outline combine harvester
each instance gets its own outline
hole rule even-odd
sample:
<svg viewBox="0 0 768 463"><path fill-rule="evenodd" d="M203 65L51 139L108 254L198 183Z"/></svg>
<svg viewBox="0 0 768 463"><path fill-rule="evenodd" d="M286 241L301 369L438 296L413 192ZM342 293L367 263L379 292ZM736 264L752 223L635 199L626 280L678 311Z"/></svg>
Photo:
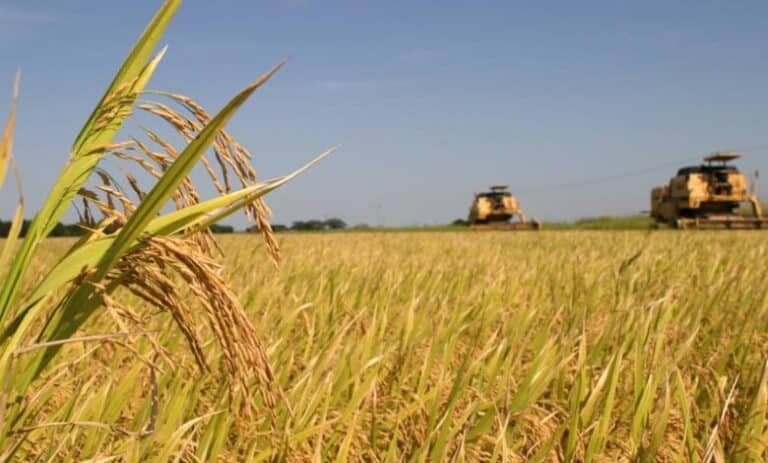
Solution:
<svg viewBox="0 0 768 463"><path fill-rule="evenodd" d="M768 229L768 218L763 217L759 201L754 194L750 193L747 179L736 167L727 163L740 157L738 153L722 152L704 158L705 164L681 168L667 185L654 188L651 193L651 217L660 223L665 223L679 229ZM740 207L746 203L750 204L753 214L752 218L740 214Z"/></svg>
<svg viewBox="0 0 768 463"><path fill-rule="evenodd" d="M481 230L537 230L541 229L541 224L534 220L528 220L518 204L517 199L508 192L506 185L494 185L489 189L492 191L476 194L469 213L469 224L472 229ZM518 221L512 221L515 217Z"/></svg>

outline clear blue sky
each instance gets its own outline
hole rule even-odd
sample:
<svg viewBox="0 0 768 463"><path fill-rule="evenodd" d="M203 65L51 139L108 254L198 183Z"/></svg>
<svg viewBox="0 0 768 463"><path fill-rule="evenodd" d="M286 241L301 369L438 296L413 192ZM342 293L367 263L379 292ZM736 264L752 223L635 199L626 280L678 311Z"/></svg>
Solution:
<svg viewBox="0 0 768 463"><path fill-rule="evenodd" d="M342 149L310 172L269 198L278 222L339 216L350 222L396 225L443 223L465 215L473 193L492 183L510 183L530 216L553 219L602 214L628 214L648 208L649 188L671 176L676 162L721 149L743 150L747 155L740 166L749 171L759 168L768 176L768 1L552 1L530 2L496 1L185 1L163 40L170 48L150 87L188 93L214 111L246 83L285 56L292 60L236 117L229 129L256 154L255 165L264 178L284 173L331 145L342 143ZM16 147L29 208L38 207L64 161L73 138L159 1L33 0L1 0L0 5L0 90L0 110L5 113L15 68L21 67L23 75ZM672 162L668 167L596 183L553 189L547 187L642 170ZM15 193L7 185L0 201L0 216L9 216Z"/></svg>

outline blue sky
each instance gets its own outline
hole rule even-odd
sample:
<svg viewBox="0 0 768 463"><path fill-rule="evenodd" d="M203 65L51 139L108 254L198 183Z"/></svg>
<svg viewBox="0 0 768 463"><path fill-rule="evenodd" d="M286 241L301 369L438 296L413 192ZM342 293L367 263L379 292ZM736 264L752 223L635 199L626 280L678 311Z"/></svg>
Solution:
<svg viewBox="0 0 768 463"><path fill-rule="evenodd" d="M264 178L283 174L333 144L343 147L324 163L268 198L277 222L339 216L352 223L399 225L444 223L465 215L473 193L493 183L510 183L530 216L554 220L601 214L628 214L648 208L649 188L667 180L678 163L718 149L744 150L743 170L768 172L768 60L768 2L760 1L552 1L530 2L496 1L218 1L186 0L164 38L170 50L149 87L184 92L214 111L250 80L285 56L291 61L233 120L229 129L254 152L256 168ZM0 108L7 107L13 75L18 66L23 74L16 147L29 209L38 207L65 160L71 142L140 31L159 5L159 1L1 0L0 5L0 77ZM8 186L0 198L0 216L9 217L16 195Z"/></svg>

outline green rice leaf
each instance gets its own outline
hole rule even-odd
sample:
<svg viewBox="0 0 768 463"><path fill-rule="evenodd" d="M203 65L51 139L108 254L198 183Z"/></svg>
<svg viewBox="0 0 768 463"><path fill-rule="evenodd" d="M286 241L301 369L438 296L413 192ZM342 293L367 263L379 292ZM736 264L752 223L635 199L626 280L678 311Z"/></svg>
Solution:
<svg viewBox="0 0 768 463"><path fill-rule="evenodd" d="M7 169L12 155L13 137L14 133L16 112L17 107L20 77L20 73L17 72L13 90L11 109L6 124L0 144L0 189L2 188L7 173Z"/></svg>
<svg viewBox="0 0 768 463"><path fill-rule="evenodd" d="M142 75L151 76L151 70L147 73L145 66L160 38L169 24L175 13L181 4L181 0L166 0L149 23L126 58L114 77L112 82L80 132L73 145L72 152L75 157L80 156L89 151L92 146L109 142L116 129L109 133L103 133L95 130L99 116L107 103L115 93L125 86L133 83ZM143 89L143 85L138 85L134 87ZM143 79L145 85L147 79Z"/></svg>
<svg viewBox="0 0 768 463"><path fill-rule="evenodd" d="M4 269L6 266L12 252L15 248L20 234L23 223L23 211L24 213L23 203L20 202L17 206L8 235L2 246L2 250L0 250L0 269Z"/></svg>

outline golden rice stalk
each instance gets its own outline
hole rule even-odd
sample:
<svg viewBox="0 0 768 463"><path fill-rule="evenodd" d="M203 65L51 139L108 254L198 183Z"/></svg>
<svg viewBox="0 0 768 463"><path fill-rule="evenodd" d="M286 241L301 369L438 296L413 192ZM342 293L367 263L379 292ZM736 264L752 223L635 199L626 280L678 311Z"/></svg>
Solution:
<svg viewBox="0 0 768 463"><path fill-rule="evenodd" d="M100 184L81 189L80 196L83 203L83 218L89 226L98 228L97 224L109 224L109 232L113 232L126 222L146 193L133 175L125 173L128 189L102 168L96 171ZM242 187L252 186L257 180L256 173L250 162L252 155L228 133L222 133L213 144L212 155L215 163L205 157L200 159L219 194L229 193L232 189L230 178L237 179ZM199 365L205 367L199 340L194 334L189 317L184 315L184 309L177 302L179 298L173 287L174 283L164 278L162 271L133 266L135 272L144 274L141 278L135 277L129 280L152 283L131 286L141 297L159 307L167 308L187 339ZM144 128L147 140L135 139L128 143L119 144L109 152L114 158L133 164L154 178L160 178L178 155L178 151L173 145L151 130ZM188 140L192 140L210 119L209 114L189 97L173 95L173 101L183 102L186 108L193 108L197 121L186 118L166 105L145 103L140 107L166 120ZM277 260L279 256L277 246L267 219L268 209L260 198L245 206L246 216L256 220L273 258ZM214 250L221 253L208 228L201 233L193 234L182 244L192 253L199 256L210 256ZM187 176L172 197L177 210L200 203L200 195L191 178ZM125 261L136 258L139 253L126 256Z"/></svg>
<svg viewBox="0 0 768 463"><path fill-rule="evenodd" d="M251 163L253 155L229 133L223 129L213 142L210 157L202 157L200 160L214 187L222 195L233 191L233 180L237 181L239 189L254 185L257 181L257 174ZM92 227L96 222L125 223L127 209L135 209L135 203L125 196L122 192L129 189L135 194L134 201L143 199L146 193L139 185L134 176L128 173L125 176L128 188L108 176L104 175L103 170L98 172L101 184L88 190L81 190L80 196L83 203L83 217ZM179 150L154 130L142 128L146 139L137 139L117 145L107 153L118 160L129 161L153 178L160 179L179 154ZM148 113L164 120L188 142L194 139L211 119L209 113L191 98L183 95L163 92L152 92L152 94L169 98L170 104L151 101L141 103L138 107ZM254 224L264 237L270 256L275 262L279 261L279 248L269 223L271 212L263 200L258 198L243 208L247 219ZM190 177L185 177L172 197L176 210L200 203L200 195ZM203 244L215 249L215 243L207 230L197 238ZM119 213L113 206L116 200L124 207ZM93 218L93 209L102 213L98 221ZM93 195L94 190L101 190L104 195ZM172 103L181 106L178 110L173 108Z"/></svg>
<svg viewBox="0 0 768 463"><path fill-rule="evenodd" d="M237 403L239 395L242 410L250 416L257 408L252 396L247 393L251 388L250 381L255 379L264 403L270 411L274 409L279 386L275 381L264 350L259 341L254 327L221 274L222 268L215 259L188 239L173 237L163 238L151 238L138 250L128 254L121 260L114 275L135 294L156 307L170 312L186 339L201 370L207 371L209 367L205 358L194 315L184 303L173 275L179 276L204 311L210 329L223 351L224 371L230 382L230 403Z"/></svg>
<svg viewBox="0 0 768 463"><path fill-rule="evenodd" d="M171 237L154 236L143 240L141 246L123 256L100 286L122 285L149 304L170 314L189 345L191 353L202 371L209 371L194 312L184 301L184 294L178 290L178 280L183 281L199 306L203 308L210 329L224 353L224 369L230 380L230 403L240 403L245 414L252 414L257 407L248 391L254 378L264 404L270 409L274 408L279 389L253 327L222 275L223 270L214 258L221 251L208 228L198 229L196 233L184 233ZM144 128L146 140L135 138L129 142L116 144L107 152L125 174L123 183L104 168L97 169L94 184L81 188L78 194L82 203L82 220L93 233L115 235L125 225L147 194L145 189L129 169L137 168L156 180L163 177L180 152L169 142L152 130ZM243 189L257 185L256 171L251 164L252 155L228 133L222 132L216 138L208 157L200 158L217 192L224 195L232 191L232 180L236 180ZM184 116L167 105L159 103L144 103L139 107L167 122L187 140L193 140L210 120L209 114L189 97L167 93L172 102L181 103L194 119ZM241 206L249 219L255 220L264 237L271 256L277 261L279 253L268 219L269 210L260 197ZM190 176L186 176L171 197L177 211L201 203L201 196ZM137 323L141 317L132 316L130 321Z"/></svg>
<svg viewBox="0 0 768 463"><path fill-rule="evenodd" d="M224 129L218 135L212 145L214 158L219 167L220 178L208 159L201 160L215 187L220 194L232 192L231 175L239 180L240 187L246 187L253 184L257 178L256 172L251 163L252 154ZM191 98L184 95L164 92L151 92L157 95L166 97L181 106L189 116L175 110L169 105L157 102L140 103L139 108L163 119L189 142L210 122L211 116L205 109ZM264 237L271 255L275 261L279 260L279 248L274 238L269 220L271 212L262 199L258 199L244 209L247 218L254 222ZM167 145L155 134L148 131L147 135L164 147Z"/></svg>

